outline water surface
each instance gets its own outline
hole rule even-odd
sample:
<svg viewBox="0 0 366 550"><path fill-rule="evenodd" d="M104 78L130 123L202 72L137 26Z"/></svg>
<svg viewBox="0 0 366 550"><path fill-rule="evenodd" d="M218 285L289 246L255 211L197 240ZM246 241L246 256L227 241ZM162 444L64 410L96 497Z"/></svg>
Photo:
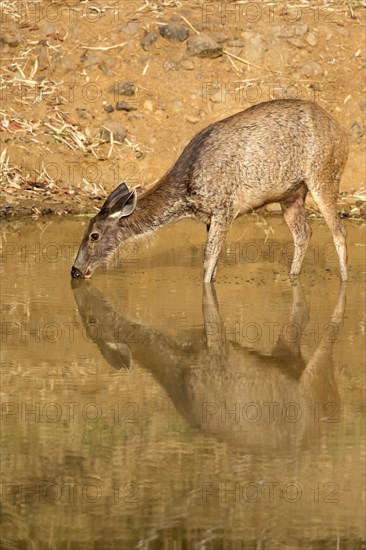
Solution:
<svg viewBox="0 0 366 550"><path fill-rule="evenodd" d="M340 285L337 260L325 223L312 221L314 232L299 281L291 282L287 274L292 250L289 233L282 219L251 216L235 222L221 256L215 287L201 285L204 227L190 220L164 228L152 242L125 245L108 267L100 268L91 281L70 282L70 267L88 219L82 217L69 220L49 219L1 223L3 243L1 269L2 345L1 374L2 399L1 440L2 448L2 535L4 548L41 549L294 549L361 549L364 540L365 472L364 424L365 228L358 223L347 223L350 276L347 285Z"/></svg>

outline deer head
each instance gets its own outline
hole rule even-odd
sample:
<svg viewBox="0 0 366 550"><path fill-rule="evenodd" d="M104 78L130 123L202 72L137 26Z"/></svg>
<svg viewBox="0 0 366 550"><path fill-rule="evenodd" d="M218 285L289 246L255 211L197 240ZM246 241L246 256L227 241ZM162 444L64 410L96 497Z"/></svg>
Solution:
<svg viewBox="0 0 366 550"><path fill-rule="evenodd" d="M130 190L124 181L108 197L98 214L92 218L84 235L71 271L72 278L90 278L96 268L114 252L123 239L123 223L124 219L132 214L136 208L137 198L135 190Z"/></svg>

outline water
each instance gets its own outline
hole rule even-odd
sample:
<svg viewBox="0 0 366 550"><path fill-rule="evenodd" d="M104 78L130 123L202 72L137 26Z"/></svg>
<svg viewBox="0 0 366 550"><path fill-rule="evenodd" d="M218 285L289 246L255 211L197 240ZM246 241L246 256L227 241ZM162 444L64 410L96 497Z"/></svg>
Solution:
<svg viewBox="0 0 366 550"><path fill-rule="evenodd" d="M189 219L163 229L153 243L126 245L108 268L100 268L91 281L71 282L69 273L87 218L8 222L0 226L3 238L1 303L2 309L2 526L3 547L9 549L249 549L357 549L363 547L365 494L364 395L365 232L360 223L347 223L350 277L346 286L339 283L338 266L329 234L323 222L312 222L314 233L299 282L293 285L287 275L291 250L289 234L282 219L265 220L252 216L236 221L222 254L214 290L201 284L204 228Z"/></svg>

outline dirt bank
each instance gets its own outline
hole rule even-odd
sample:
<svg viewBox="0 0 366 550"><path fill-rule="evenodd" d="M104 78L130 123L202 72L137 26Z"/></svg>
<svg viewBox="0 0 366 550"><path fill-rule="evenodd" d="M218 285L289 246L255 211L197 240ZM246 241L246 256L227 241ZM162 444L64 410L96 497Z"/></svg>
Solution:
<svg viewBox="0 0 366 550"><path fill-rule="evenodd" d="M290 7L283 3L175 1L169 0L159 3L142 0L131 2L101 0L93 2L35 0L1 3L3 21L0 40L2 62L0 86L2 101L0 120L2 199L1 216L10 217L27 214L94 212L108 193L123 179L131 186L150 187L168 169L194 134L206 125L258 102L281 97L299 97L316 101L334 115L350 135L350 156L342 183L339 207L344 216L360 217L364 214L365 196L364 184L365 102L362 96L363 87L365 2L358 0L334 3L295 1ZM316 216L316 206L309 201L309 211ZM270 205L271 213L278 211L277 205Z"/></svg>

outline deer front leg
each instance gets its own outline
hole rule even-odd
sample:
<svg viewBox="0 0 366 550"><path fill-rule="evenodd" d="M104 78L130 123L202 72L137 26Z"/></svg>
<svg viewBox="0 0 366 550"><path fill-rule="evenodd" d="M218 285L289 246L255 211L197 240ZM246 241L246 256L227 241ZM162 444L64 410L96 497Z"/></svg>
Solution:
<svg viewBox="0 0 366 550"><path fill-rule="evenodd" d="M230 225L227 220L222 218L218 219L212 215L210 223L207 227L208 233L204 256L204 274L203 283L210 283L215 278L218 258L221 249Z"/></svg>

